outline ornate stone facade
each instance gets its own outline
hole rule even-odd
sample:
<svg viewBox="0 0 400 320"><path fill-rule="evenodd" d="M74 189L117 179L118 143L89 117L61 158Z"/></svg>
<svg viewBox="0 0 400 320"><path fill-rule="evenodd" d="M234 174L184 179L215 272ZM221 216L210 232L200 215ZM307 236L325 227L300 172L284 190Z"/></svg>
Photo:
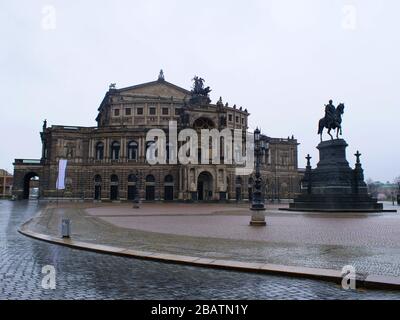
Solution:
<svg viewBox="0 0 400 320"><path fill-rule="evenodd" d="M178 131L185 128L191 128L199 131L203 128L247 130L249 113L246 109L230 106L221 99L215 104L211 103L208 96L209 88L203 88L203 79L195 77L195 86L191 92L166 81L161 73L158 80L117 90L113 84L98 107L97 127L54 126L48 127L46 120L41 133L42 145L42 156L40 160L16 159L14 165L14 195L20 199L29 197L29 180L37 175L40 179L39 197L47 199L59 197L89 200L132 200L136 194L143 200L245 200L251 198L252 186L252 176L235 176L235 164L164 164L150 165L146 160L146 133L151 129L156 128L168 131L169 121L176 121ZM294 138L280 139L263 136L268 145L268 151L262 162L262 174L267 198L284 198L293 197L299 190L299 175L297 165L297 142ZM68 159L66 178L66 189L59 191L55 189L59 159Z"/></svg>

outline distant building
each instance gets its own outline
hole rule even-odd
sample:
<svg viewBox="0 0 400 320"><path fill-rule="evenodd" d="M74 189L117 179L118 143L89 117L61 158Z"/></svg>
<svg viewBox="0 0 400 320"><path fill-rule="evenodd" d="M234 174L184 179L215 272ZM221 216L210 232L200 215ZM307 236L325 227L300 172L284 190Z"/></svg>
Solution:
<svg viewBox="0 0 400 320"><path fill-rule="evenodd" d="M368 184L368 190L371 195L381 201L386 201L384 200L390 201L394 198L396 198L398 193L400 193L399 186L399 185L395 183L391 183L388 181L385 183L378 181L373 181L375 182L370 181Z"/></svg>
<svg viewBox="0 0 400 320"><path fill-rule="evenodd" d="M176 121L178 131L187 128L195 129L197 133L202 129L232 130L241 129L245 133L248 127L248 110L242 107L230 106L221 99L214 105L208 97L209 88L203 88L203 79L196 77L193 90L189 91L166 81L162 72L157 80L124 88L118 89L112 84L98 108L97 127L83 127L56 125L48 127L46 122L41 133L42 145L42 158L37 160L25 159L16 159L14 165L14 195L19 199L31 197L30 193L33 183L39 183L38 198L54 198L58 196L77 199L111 201L116 200L131 200L137 197L142 200L216 201L221 200L251 200L254 177L252 176L235 176L235 165L222 163L218 164L162 164L150 165L146 159L146 151L151 145L146 140L146 133L152 128L162 129L168 132L169 121ZM263 136L268 148L262 163L262 173L266 198L289 198L299 191L299 182L302 174L298 172L297 153L297 140L292 137L286 139ZM57 193L56 187L58 159L68 159L65 190Z"/></svg>
<svg viewBox="0 0 400 320"><path fill-rule="evenodd" d="M0 197L3 198L11 197L12 193L13 177L12 175L5 170L1 169L0 170Z"/></svg>

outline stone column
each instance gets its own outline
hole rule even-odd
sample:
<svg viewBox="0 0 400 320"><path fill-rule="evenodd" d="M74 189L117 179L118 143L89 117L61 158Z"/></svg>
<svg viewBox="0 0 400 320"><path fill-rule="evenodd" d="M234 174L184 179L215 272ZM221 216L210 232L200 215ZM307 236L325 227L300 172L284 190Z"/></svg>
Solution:
<svg viewBox="0 0 400 320"><path fill-rule="evenodd" d="M90 161L91 157L92 147L91 149L92 143L92 139L89 137L87 145L88 147L87 156L87 160Z"/></svg>
<svg viewBox="0 0 400 320"><path fill-rule="evenodd" d="M104 139L104 153L103 157L107 162L109 158L109 138L105 138L107 139Z"/></svg>
<svg viewBox="0 0 400 320"><path fill-rule="evenodd" d="M122 161L124 161L126 157L126 137L122 137L121 139L120 146L121 150L120 148L121 157Z"/></svg>
<svg viewBox="0 0 400 320"><path fill-rule="evenodd" d="M90 138L89 143L89 158L91 161L94 157L94 139L92 138Z"/></svg>
<svg viewBox="0 0 400 320"><path fill-rule="evenodd" d="M141 137L139 139L138 153L139 151L139 160L140 162L144 162L144 156L145 150L144 139L145 138Z"/></svg>

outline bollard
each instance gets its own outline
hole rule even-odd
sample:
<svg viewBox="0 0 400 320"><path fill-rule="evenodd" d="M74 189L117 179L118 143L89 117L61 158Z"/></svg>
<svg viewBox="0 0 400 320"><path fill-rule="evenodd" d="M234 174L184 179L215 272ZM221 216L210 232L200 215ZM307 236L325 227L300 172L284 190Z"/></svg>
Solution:
<svg viewBox="0 0 400 320"><path fill-rule="evenodd" d="M62 219L61 230L62 228L62 238L70 238L70 220L68 219Z"/></svg>
<svg viewBox="0 0 400 320"><path fill-rule="evenodd" d="M137 199L133 200L133 207L134 209L138 209L139 207L139 201L140 200Z"/></svg>

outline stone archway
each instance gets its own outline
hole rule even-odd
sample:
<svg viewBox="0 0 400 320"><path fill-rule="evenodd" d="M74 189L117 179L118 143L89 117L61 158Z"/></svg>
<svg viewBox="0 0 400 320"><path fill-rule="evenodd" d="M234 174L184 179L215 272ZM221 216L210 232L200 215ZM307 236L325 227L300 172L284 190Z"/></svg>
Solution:
<svg viewBox="0 0 400 320"><path fill-rule="evenodd" d="M39 198L39 175L35 172L30 172L26 174L25 174L24 178L23 189L23 199L35 199Z"/></svg>
<svg viewBox="0 0 400 320"><path fill-rule="evenodd" d="M199 117L194 121L192 126L195 130L204 129L212 129L216 127L216 126L213 120L207 117Z"/></svg>
<svg viewBox="0 0 400 320"><path fill-rule="evenodd" d="M199 201L203 201L212 200L213 198L213 178L212 174L206 171L202 171L199 175L197 179L197 198Z"/></svg>

